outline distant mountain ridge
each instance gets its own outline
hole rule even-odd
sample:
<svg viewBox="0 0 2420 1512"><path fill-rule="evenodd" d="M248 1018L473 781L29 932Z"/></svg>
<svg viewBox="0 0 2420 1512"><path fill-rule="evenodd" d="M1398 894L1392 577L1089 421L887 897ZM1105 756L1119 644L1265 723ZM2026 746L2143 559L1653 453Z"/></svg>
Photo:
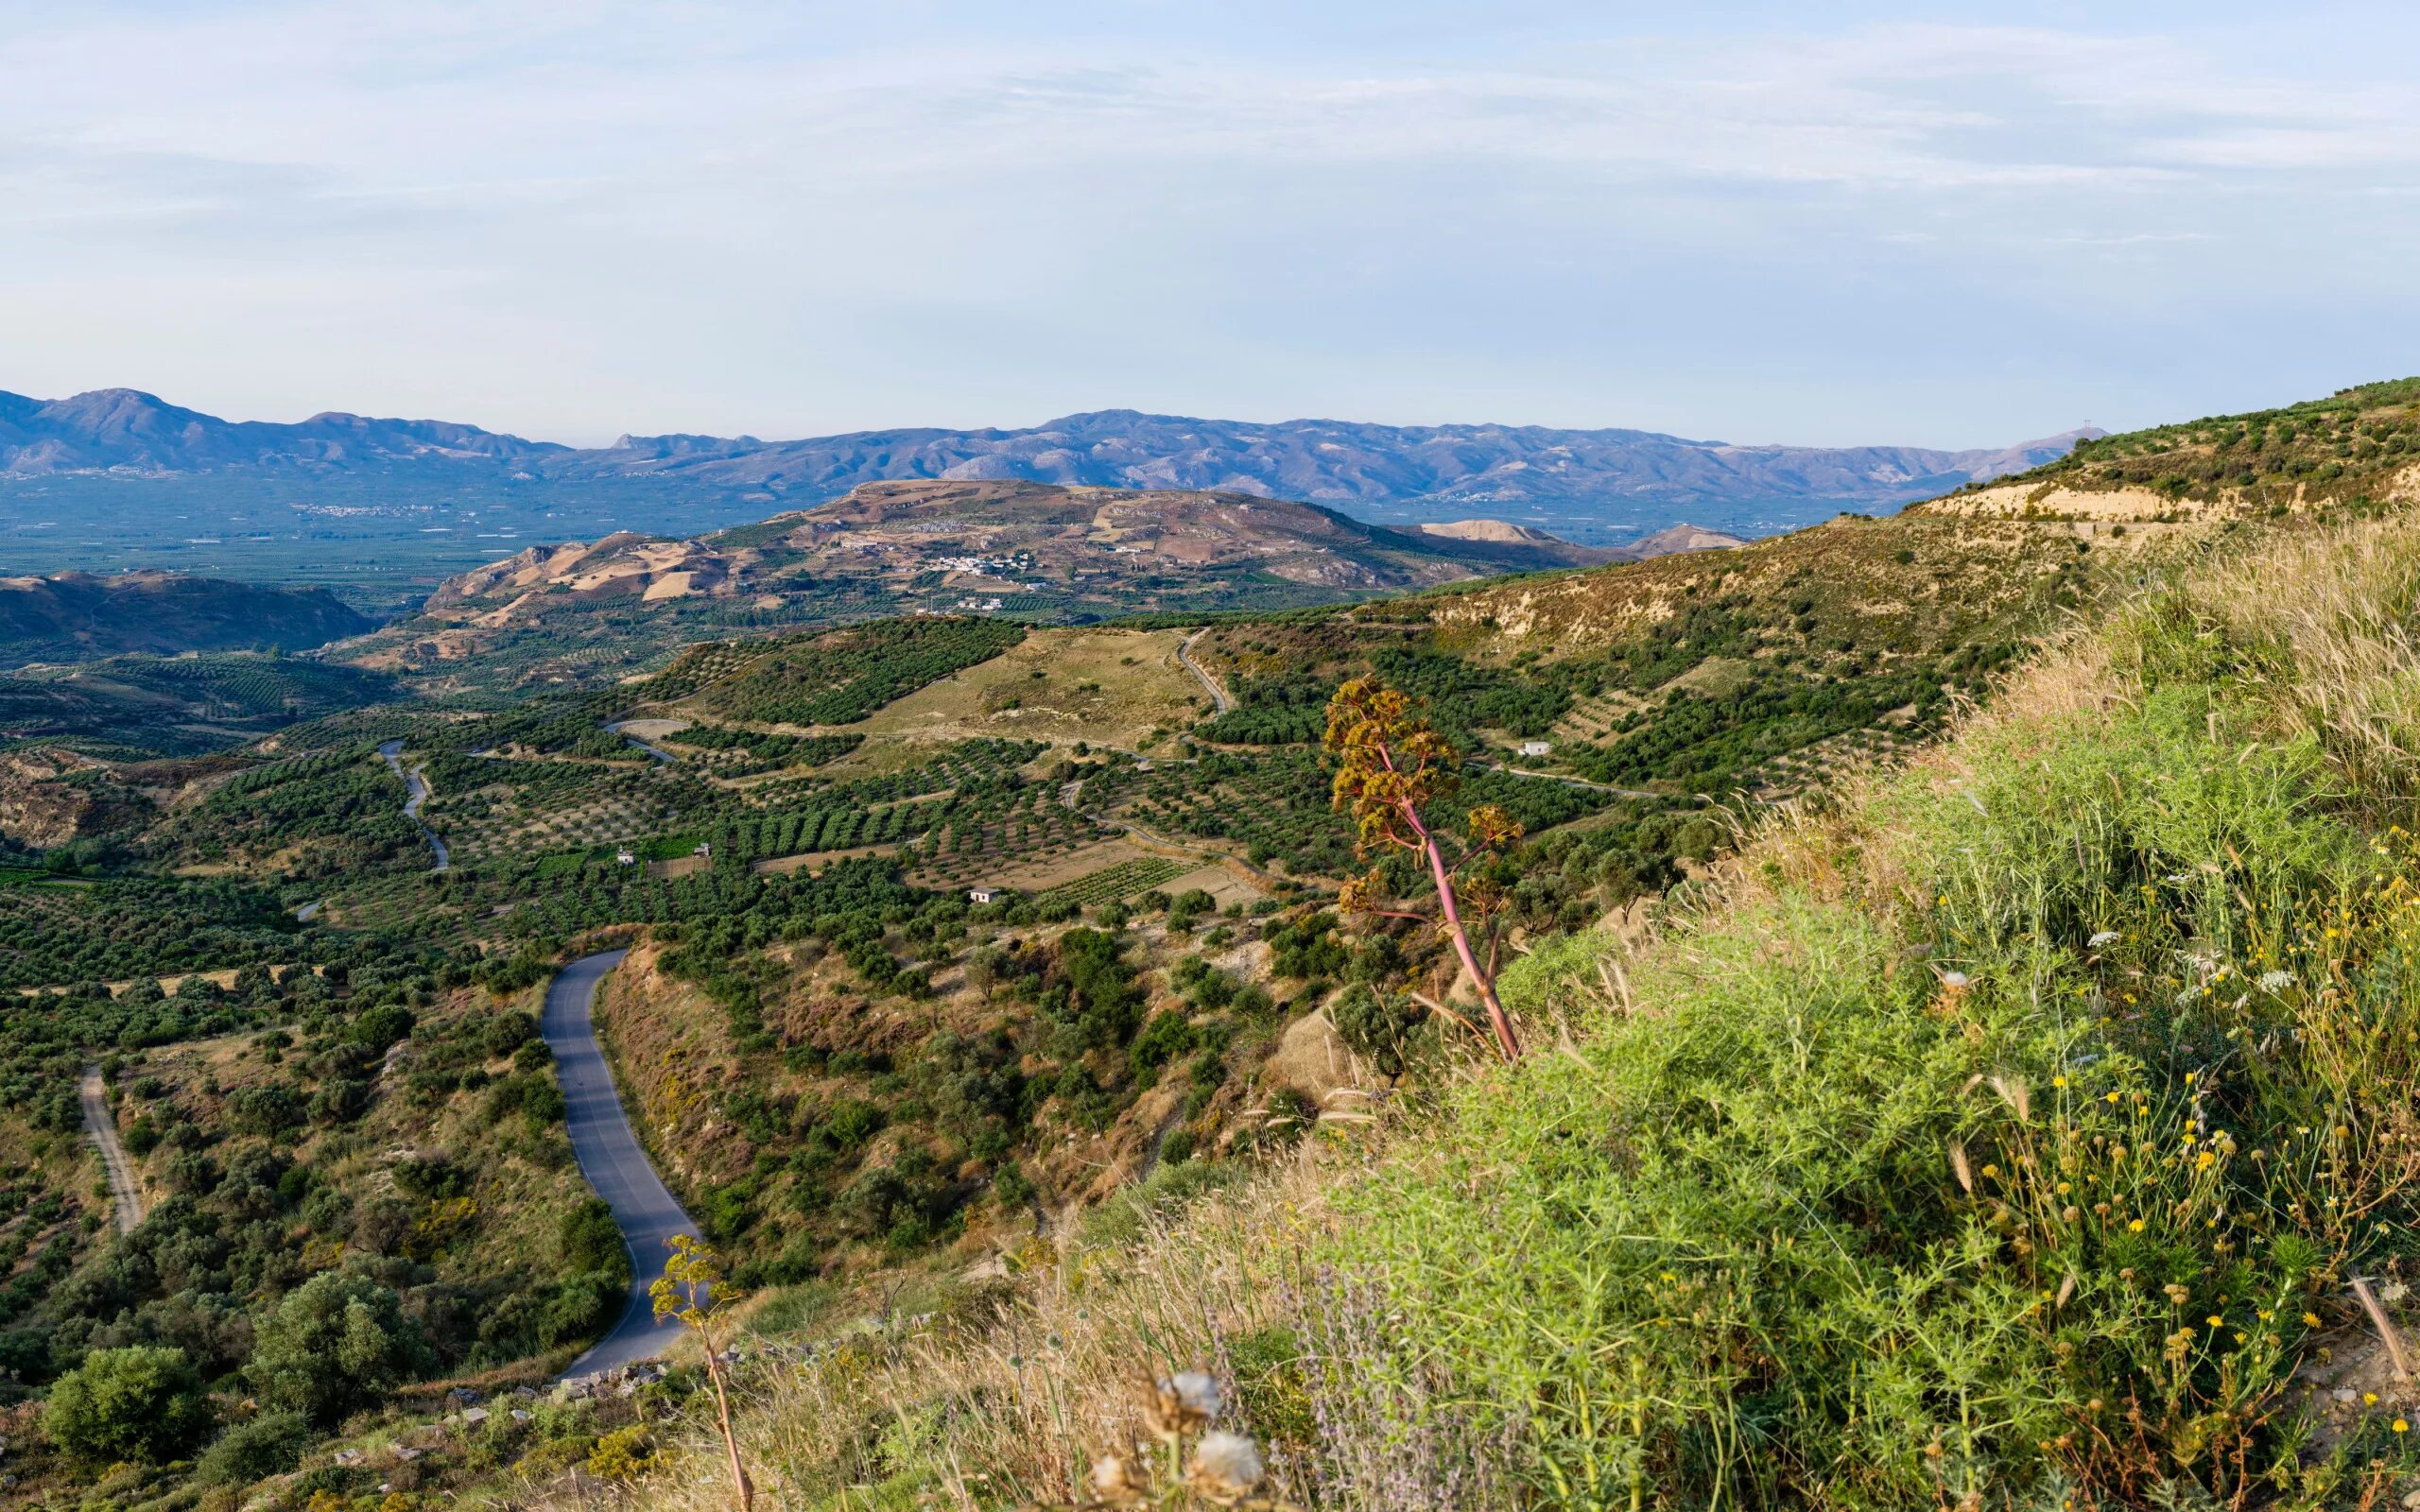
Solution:
<svg viewBox="0 0 2420 1512"><path fill-rule="evenodd" d="M1363 509L1505 513L1548 506L1588 506L1644 526L1670 523L1670 511L1752 500L1802 500L1855 507L1895 506L2052 461L2097 430L2084 429L2008 447L1957 450L1899 446L1833 448L1735 444L1643 431L1487 424L1401 426L1312 419L1259 423L1105 410L1066 416L1028 428L879 430L786 441L685 435L623 438L611 447L580 450L444 421L376 419L330 411L295 424L224 421L131 389L107 389L49 402L0 391L0 479L85 474L164 477L238 471L448 478L498 475L569 485L644 477L808 507L881 481L1012 481L1146 490L1217 490Z"/></svg>

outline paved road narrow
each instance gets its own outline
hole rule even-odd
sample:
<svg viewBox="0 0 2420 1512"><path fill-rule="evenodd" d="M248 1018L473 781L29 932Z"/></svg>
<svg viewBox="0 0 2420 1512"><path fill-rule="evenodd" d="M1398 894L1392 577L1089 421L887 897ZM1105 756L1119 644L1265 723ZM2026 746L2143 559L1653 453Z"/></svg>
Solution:
<svg viewBox="0 0 2420 1512"><path fill-rule="evenodd" d="M559 1081L566 1100L569 1137L581 1173L611 1210L631 1257L633 1279L625 1312L612 1331L568 1366L567 1376L600 1372L662 1354L678 1337L679 1324L654 1321L648 1288L664 1274L670 1238L678 1234L697 1235L697 1228L663 1182L636 1139L617 1093L611 1071L594 1034L591 1013L597 984L628 953L617 950L583 957L564 969L548 987L542 1022L542 1034L554 1055Z"/></svg>
<svg viewBox="0 0 2420 1512"><path fill-rule="evenodd" d="M435 857L435 869L441 872L450 869L450 851L444 841L420 817L421 811L431 793L422 770L406 768L399 758L405 742L397 738L384 743L379 747L379 752L399 779L405 782L406 795L404 812L432 847Z"/></svg>
<svg viewBox="0 0 2420 1512"><path fill-rule="evenodd" d="M120 1233L130 1232L141 1224L144 1214L142 1200L130 1161L119 1140L113 1115L107 1103L105 1087L100 1068L96 1065L85 1066L79 1092L85 1131L98 1150L105 1167L112 1196L114 1224Z"/></svg>
<svg viewBox="0 0 2420 1512"><path fill-rule="evenodd" d="M1236 707L1234 701L1222 686L1190 657L1191 647L1209 632L1206 627L1194 632L1180 644L1176 654L1178 662L1213 698L1214 713L1226 713Z"/></svg>

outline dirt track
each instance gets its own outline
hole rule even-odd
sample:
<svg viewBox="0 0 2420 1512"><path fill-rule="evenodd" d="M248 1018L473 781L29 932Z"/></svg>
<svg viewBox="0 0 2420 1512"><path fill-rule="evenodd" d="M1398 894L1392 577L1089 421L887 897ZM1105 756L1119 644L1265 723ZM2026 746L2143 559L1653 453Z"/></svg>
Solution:
<svg viewBox="0 0 2420 1512"><path fill-rule="evenodd" d="M119 1140L114 1117L107 1103L105 1086L98 1065L85 1066L80 1090L82 1115L86 1133L99 1152L108 1176L115 1225L120 1233L130 1232L141 1224L144 1214L142 1200L130 1162Z"/></svg>

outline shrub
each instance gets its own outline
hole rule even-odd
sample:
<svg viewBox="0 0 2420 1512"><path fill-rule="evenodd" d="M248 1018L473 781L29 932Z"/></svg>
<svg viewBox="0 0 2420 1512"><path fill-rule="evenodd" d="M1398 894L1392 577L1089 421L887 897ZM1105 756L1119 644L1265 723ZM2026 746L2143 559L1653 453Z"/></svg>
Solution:
<svg viewBox="0 0 2420 1512"><path fill-rule="evenodd" d="M200 1379L182 1349L145 1346L95 1350L53 1385L42 1418L44 1432L62 1451L102 1463L125 1460L164 1461L183 1452L209 1427L209 1415Z"/></svg>
<svg viewBox="0 0 2420 1512"><path fill-rule="evenodd" d="M328 1426L427 1367L433 1358L418 1323L404 1314L395 1293L364 1278L322 1271L288 1295L261 1325L247 1373L262 1400L277 1408L302 1413L318 1423Z"/></svg>
<svg viewBox="0 0 2420 1512"><path fill-rule="evenodd" d="M197 1479L208 1486L250 1486L294 1468L317 1436L310 1421L297 1412L269 1411L228 1429L204 1452L197 1466Z"/></svg>

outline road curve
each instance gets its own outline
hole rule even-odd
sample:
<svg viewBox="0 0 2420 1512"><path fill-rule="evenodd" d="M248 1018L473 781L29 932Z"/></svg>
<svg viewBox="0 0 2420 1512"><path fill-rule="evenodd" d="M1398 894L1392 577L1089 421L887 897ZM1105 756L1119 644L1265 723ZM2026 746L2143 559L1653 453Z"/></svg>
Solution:
<svg viewBox="0 0 2420 1512"><path fill-rule="evenodd" d="M1206 627L1194 632L1179 644L1176 655L1180 662L1214 699L1214 713L1223 714L1236 707L1225 690L1190 658L1191 646L1208 632Z"/></svg>
<svg viewBox="0 0 2420 1512"><path fill-rule="evenodd" d="M559 973L547 988L541 1031L555 1058L557 1074L567 1107L567 1125L578 1166L596 1193L608 1204L631 1256L633 1278L624 1314L610 1332L566 1368L568 1377L597 1373L660 1355L679 1337L679 1324L655 1321L648 1290L665 1272L670 1239L679 1234L697 1235L698 1229L663 1182L636 1139L592 1027L591 1010L597 984L628 953L619 950L580 957Z"/></svg>
<svg viewBox="0 0 2420 1512"><path fill-rule="evenodd" d="M85 1131L100 1154L111 1189L114 1224L120 1233L130 1232L140 1225L144 1216L141 1195L133 1177L132 1168L119 1140L113 1113L109 1107L100 1067L90 1063L84 1068L80 1090L81 1109Z"/></svg>
<svg viewBox="0 0 2420 1512"><path fill-rule="evenodd" d="M420 769L406 770L399 758L405 742L396 738L384 743L377 748L396 776L405 782L406 795L404 812L432 847L435 857L435 871L450 870L450 851L443 840L420 818L421 810L431 794L424 776Z"/></svg>

